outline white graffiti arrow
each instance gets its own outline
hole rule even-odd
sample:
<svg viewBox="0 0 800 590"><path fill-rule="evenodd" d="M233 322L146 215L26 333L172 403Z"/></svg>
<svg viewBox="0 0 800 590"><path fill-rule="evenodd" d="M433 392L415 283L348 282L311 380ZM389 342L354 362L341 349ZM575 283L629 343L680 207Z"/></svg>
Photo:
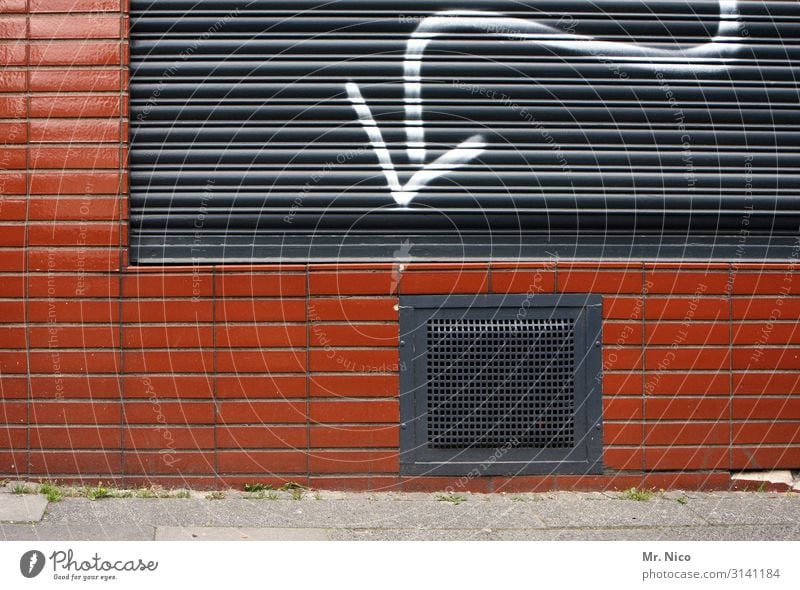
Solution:
<svg viewBox="0 0 800 590"><path fill-rule="evenodd" d="M741 49L740 18L736 0L720 0L719 20L716 33L709 42L684 49L666 49L619 42L600 41L590 36L574 34L534 21L507 17L500 13L481 11L442 11L422 20L407 42L404 60L404 90L406 149L409 162L420 167L406 182L402 183L380 129L358 86L350 80L345 86L348 97L375 153L392 196L398 205L407 206L428 183L467 164L479 156L488 145L482 134L473 135L430 163L426 163L426 150L421 90L423 60L426 49L432 40L448 33L479 32L517 40L526 40L537 45L610 60L622 58L654 58L680 60L677 64L633 62L628 67L654 71L669 69L676 71L719 71L727 68L727 60ZM692 63L696 59L716 59L720 61Z"/></svg>

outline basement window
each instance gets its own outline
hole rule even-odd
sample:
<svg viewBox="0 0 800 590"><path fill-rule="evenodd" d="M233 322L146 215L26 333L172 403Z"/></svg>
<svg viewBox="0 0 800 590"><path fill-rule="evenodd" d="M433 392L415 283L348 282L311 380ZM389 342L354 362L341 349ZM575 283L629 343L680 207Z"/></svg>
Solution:
<svg viewBox="0 0 800 590"><path fill-rule="evenodd" d="M401 473L417 475L507 475L561 473L602 473L601 362L601 297L594 295L530 295L526 296L416 296L400 297L401 351Z"/></svg>

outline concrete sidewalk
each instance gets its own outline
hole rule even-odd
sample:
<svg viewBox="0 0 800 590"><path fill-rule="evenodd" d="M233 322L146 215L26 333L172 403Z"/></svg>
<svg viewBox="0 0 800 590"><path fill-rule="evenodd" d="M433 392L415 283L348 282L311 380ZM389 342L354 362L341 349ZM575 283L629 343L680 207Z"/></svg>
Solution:
<svg viewBox="0 0 800 590"><path fill-rule="evenodd" d="M413 493L265 492L256 495L228 490L221 499L206 492L192 492L188 498L104 498L96 500L72 496L50 504L42 495L12 493L10 485L0 490L0 539L11 540L377 540L800 540L800 493L717 492L712 493L682 492L655 493L647 499L632 499L636 495L623 492L516 494L465 494L457 496Z"/></svg>

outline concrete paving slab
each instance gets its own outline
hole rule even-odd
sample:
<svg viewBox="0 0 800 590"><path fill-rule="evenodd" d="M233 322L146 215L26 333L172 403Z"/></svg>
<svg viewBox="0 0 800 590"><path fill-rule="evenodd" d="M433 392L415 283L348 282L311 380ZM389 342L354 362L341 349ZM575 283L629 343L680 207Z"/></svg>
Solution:
<svg viewBox="0 0 800 590"><path fill-rule="evenodd" d="M686 506L674 500L663 498L657 498L647 501L640 501L625 499L621 496L617 497L595 494L555 493L555 501L544 501L530 504L532 510L536 511L548 528L594 528L680 526L701 525L706 523L699 514L688 510Z"/></svg>
<svg viewBox="0 0 800 590"><path fill-rule="evenodd" d="M0 525L0 540L7 541L49 541L54 540L65 541L154 541L154 527L150 526L106 526L102 523L58 525L60 524L35 523L37 524L6 524Z"/></svg>
<svg viewBox="0 0 800 590"><path fill-rule="evenodd" d="M346 499L329 501L309 499L299 501L287 500L249 500L234 498L216 501L201 499L106 499L95 501L78 498L67 498L51 507L48 522L66 524L89 522L101 522L123 526L128 525L244 527L289 528L349 528L428 529L433 522L440 529L527 528L543 528L544 524L535 513L515 503L471 500L459 505L436 501L433 497L407 502L371 500L355 494Z"/></svg>
<svg viewBox="0 0 800 590"><path fill-rule="evenodd" d="M41 520L48 505L48 501L44 496L31 494L3 494L0 498L0 522L5 523L24 523L37 522Z"/></svg>
<svg viewBox="0 0 800 590"><path fill-rule="evenodd" d="M740 492L710 494L691 498L686 505L690 510L712 525L783 525L800 527L800 497L796 494L783 494Z"/></svg>
<svg viewBox="0 0 800 590"><path fill-rule="evenodd" d="M477 530L449 529L360 529L331 529L330 534L331 540L340 541L498 541L499 537L497 532L485 529ZM516 531L521 534L526 531Z"/></svg>
<svg viewBox="0 0 800 590"><path fill-rule="evenodd" d="M330 539L328 531L324 529L310 528L279 528L225 527L156 527L155 536L155 541L325 541Z"/></svg>
<svg viewBox="0 0 800 590"><path fill-rule="evenodd" d="M520 531L498 531L497 535L500 540L509 541L711 541L715 542L726 541L800 541L800 531L792 527L736 526L725 527L703 526L697 527L614 528L610 529L555 529Z"/></svg>

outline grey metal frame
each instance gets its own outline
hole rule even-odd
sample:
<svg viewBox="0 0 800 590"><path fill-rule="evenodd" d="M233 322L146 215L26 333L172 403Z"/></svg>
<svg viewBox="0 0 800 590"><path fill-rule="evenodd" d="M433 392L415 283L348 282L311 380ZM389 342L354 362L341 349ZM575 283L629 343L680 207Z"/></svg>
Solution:
<svg viewBox="0 0 800 590"><path fill-rule="evenodd" d="M400 296L400 349L401 475L440 475L463 476L545 474L583 474L602 473L602 298L598 295L470 295ZM427 449L427 422L424 418L427 398L426 370L427 366L426 333L422 329L430 318L455 317L506 319L516 317L522 309L528 319L546 317L555 309L575 317L575 350L576 356L575 389L576 416L575 423L576 446L571 449L540 449L522 448L510 449L493 459L497 449Z"/></svg>

